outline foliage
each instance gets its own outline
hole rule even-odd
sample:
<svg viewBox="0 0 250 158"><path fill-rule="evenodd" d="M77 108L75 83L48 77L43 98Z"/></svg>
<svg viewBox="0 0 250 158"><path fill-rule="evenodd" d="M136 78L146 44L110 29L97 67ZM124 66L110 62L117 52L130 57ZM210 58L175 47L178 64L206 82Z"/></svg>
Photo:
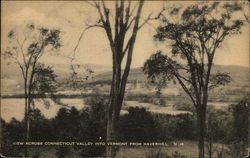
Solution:
<svg viewBox="0 0 250 158"><path fill-rule="evenodd" d="M51 66L45 67L45 65L40 63L35 67L34 74L34 81L32 85L32 90L41 95L43 94L56 92L56 90L58 86L58 84L56 80L57 75L54 74L54 71Z"/></svg>
<svg viewBox="0 0 250 158"><path fill-rule="evenodd" d="M90 141L106 141L106 128L107 120L106 115L107 99L103 97L91 97L86 100L87 107L79 110L74 107L64 107L60 109L55 117L51 119L45 118L40 110L36 109L31 112L31 122L30 141L77 141L81 142ZM136 141L140 142L151 141L164 141L162 142L177 140L196 140L195 126L195 115L185 114L174 115L160 114L155 114L148 112L145 108L132 107L127 110L130 113L120 116L119 129L119 141ZM246 118L249 108L247 104L247 100L243 99L239 104L232 105L227 109L221 109L209 108L207 116L208 117L206 141L209 142L210 135L214 144L220 144L224 146L222 147L215 145L213 149L213 153L227 157L234 155L240 156L245 154L246 147L244 143L247 142L244 135L249 133L246 132L247 126L242 126L247 123ZM25 126L24 121L20 121L13 119L9 122L1 121L1 148L3 155L18 156L23 156L24 149L20 146L14 146L11 142L18 141L25 141ZM79 154L83 157L96 156L102 156L104 152L104 147L71 147L57 147L57 157L68 157L72 152ZM154 155L160 155L162 154L152 153Z"/></svg>
<svg viewBox="0 0 250 158"><path fill-rule="evenodd" d="M29 141L30 137L30 112L35 109L31 109L31 104L35 105L34 104L32 92L33 94L36 89L41 93L43 89L45 94L50 88L54 88L50 81L55 81L53 71L46 71L48 72L44 74L45 69L41 69L41 64L38 63L39 59L43 56L46 51L55 50L59 49L61 45L60 36L60 30L56 29L49 29L42 27L37 27L33 24L29 24L22 30L16 30L12 29L8 34L8 38L9 42L6 49L3 54L3 56L8 63L13 63L17 65L20 69L23 80L24 93L25 97L25 115L26 137L26 141ZM28 146L26 146L25 157L29 156L28 150ZM44 76L42 77L38 74L42 72ZM50 77L51 80L45 79L46 77ZM44 101L45 105L48 105L48 102ZM21 35L18 33L22 31ZM46 68L49 70L51 68ZM34 77L36 79L34 82Z"/></svg>
<svg viewBox="0 0 250 158"><path fill-rule="evenodd" d="M129 141L143 142L148 141L154 141L156 137L156 132L155 123L153 118L151 114L144 108L134 107L136 108L130 107L128 110L128 112L130 113L126 114L120 118L120 133L122 133L121 138L122 136L122 140Z"/></svg>
<svg viewBox="0 0 250 158"><path fill-rule="evenodd" d="M57 141L77 141L81 142L86 141L93 141L91 142L100 141L104 141L106 138L106 126L107 122L106 117L106 110L107 102L105 98L101 97L90 97L85 102L88 106L80 111L73 107L70 109L62 108L59 110L57 115L53 121L54 126L56 130L55 130ZM100 156L103 154L105 147L84 147L84 149L80 148L75 148L74 152L79 152L81 156L85 157L92 156ZM62 157L68 155L71 150L67 148L58 148L58 156ZM59 151L64 151L63 153Z"/></svg>
<svg viewBox="0 0 250 158"><path fill-rule="evenodd" d="M216 2L210 5L205 4L199 5L198 4L190 5L181 12L179 8L172 9L169 13L173 18L178 19L179 23L163 15L160 18L162 24L158 27L157 32L154 36L156 40L171 42L171 56L165 55L160 51L150 57L144 64L144 72L147 73L149 78L153 80L157 80L161 88L164 87L166 83L175 78L192 99L197 97L197 93L201 93L207 82L209 88L213 88L218 86L227 84L231 79L227 73L221 72L210 76L210 73L214 56L216 51L221 45L225 38L229 36L241 33L241 28L243 25L243 20L238 19L236 20L232 18L235 12L242 10L242 6L236 3L232 4L228 3L220 4ZM215 11L220 7L220 13ZM185 72L185 75L181 75L181 72ZM186 64L177 63L181 61ZM201 84L203 88L200 89Z"/></svg>
<svg viewBox="0 0 250 158"><path fill-rule="evenodd" d="M77 141L81 139L83 133L86 133L87 129L87 125L85 125L88 121L88 116L83 110L83 114L86 114L81 116L80 112L74 107L69 108L71 109L63 108L59 109L59 110L56 117L52 120L53 122L53 127L55 128L56 138L57 141Z"/></svg>
<svg viewBox="0 0 250 158"><path fill-rule="evenodd" d="M106 97L90 97L89 99L85 100L85 104L88 105L88 111L90 119L89 127L91 130L89 131L91 136L91 140L94 141L101 140L99 139L101 136L102 140L103 141L104 141L106 137L106 131L107 119L107 115L106 113L108 101Z"/></svg>
<svg viewBox="0 0 250 158"><path fill-rule="evenodd" d="M249 96L247 96L240 102L238 104L232 105L229 107L229 111L232 112L233 119L232 124L232 130L233 128L232 135L233 139L231 141L229 146L231 155L236 158L245 156L249 140L246 138L249 138L249 117L250 103Z"/></svg>
<svg viewBox="0 0 250 158"><path fill-rule="evenodd" d="M30 134L30 140L35 141L44 141L51 140L51 141L55 140L53 128L52 123L50 119L46 119L44 115L42 114L40 110L36 108L37 109L32 110L30 114L31 127Z"/></svg>
<svg viewBox="0 0 250 158"><path fill-rule="evenodd" d="M8 123L1 119L0 122L1 120L1 154L3 154L5 156L20 156L20 157L24 155L24 148L21 146L17 146L13 145L13 142L16 141L24 141L24 133L25 135L24 125L23 123L19 121L14 118L12 118L12 120Z"/></svg>
<svg viewBox="0 0 250 158"><path fill-rule="evenodd" d="M248 141L246 138L247 138L249 133L248 134L249 124L249 118L250 102L249 97L242 100L242 101L237 104L233 105L231 105L229 110L232 111L233 117L233 122L234 130L235 128L234 134L236 138L237 142L242 142L247 145Z"/></svg>
<svg viewBox="0 0 250 158"><path fill-rule="evenodd" d="M197 112L197 130L198 138L199 158L204 158L204 148L205 124L208 96L208 91L213 88L229 83L231 81L231 77L226 73L219 72L215 75L211 75L212 66L214 62L214 58L217 51L222 45L225 39L233 35L240 34L243 23L244 20L239 17L235 18L236 13L243 10L243 7L238 3L226 3L220 4L218 1L213 3L208 3L194 4L187 7L182 11L178 8L173 8L166 17L163 13L160 18L161 24L157 29L157 32L154 36L155 40L162 42L168 42L171 46L171 52L168 54L164 54L160 51L157 52L150 57L144 64L143 71L147 74L149 79L156 80L160 88L165 87L170 80L177 80L180 85L192 102Z"/></svg>
<svg viewBox="0 0 250 158"><path fill-rule="evenodd" d="M154 118L154 120L156 124L158 138L161 140L169 141L179 139L185 140L186 139L194 140L195 138L195 126L194 122L195 122L194 116L193 116L189 114L180 114L175 116L171 115L157 114Z"/></svg>
<svg viewBox="0 0 250 158"><path fill-rule="evenodd" d="M28 24L22 33L23 33L24 38L21 42L20 40L21 36L18 31L21 31L12 29L8 34L9 41L9 45L8 46L3 54L3 55L6 59L11 60L15 63L17 64L24 69L27 69L30 65L28 64L32 64L36 63L37 59L41 57L42 54L43 56L44 50L45 48L50 46L52 49L56 49L60 48L61 44L60 37L60 30L56 29L50 29L42 27L37 27L33 24Z"/></svg>

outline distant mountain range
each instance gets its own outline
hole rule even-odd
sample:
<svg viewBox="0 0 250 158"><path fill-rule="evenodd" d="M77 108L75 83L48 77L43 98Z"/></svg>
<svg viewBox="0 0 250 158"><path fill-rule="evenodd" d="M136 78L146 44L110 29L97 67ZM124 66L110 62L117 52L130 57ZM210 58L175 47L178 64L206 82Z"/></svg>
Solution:
<svg viewBox="0 0 250 158"><path fill-rule="evenodd" d="M22 93L23 82L22 78L21 73L18 67L11 65L7 65L9 66L4 65L1 69L1 86L2 94ZM250 80L249 72L249 68L247 67L235 66L231 65L227 66L223 65L214 65L212 71L212 73L219 71L222 72L229 72L233 80L231 84L239 87L248 85L248 84ZM86 64L84 65L80 65L80 66L77 71L80 73L84 73L84 68L89 68L94 71L93 78L94 79L87 82L104 81L110 81L112 76L112 68L108 66L99 65L95 64ZM70 75L72 72L70 68L70 65L59 64L55 64L53 67L59 81L63 81L67 79ZM136 80L143 81L147 80L147 76L143 73L142 68L132 68L130 72L129 79L130 80Z"/></svg>
<svg viewBox="0 0 250 158"><path fill-rule="evenodd" d="M230 66L220 65L214 65L212 69L212 73L216 73L217 71L222 72L228 72L232 78L234 82L249 82L250 79L249 68L240 66L236 66L228 65ZM147 76L143 73L142 68L132 68L130 72L129 79L130 80L142 80L142 81L147 79ZM95 75L95 80L111 80L112 75L112 71L108 71L106 72L100 73Z"/></svg>

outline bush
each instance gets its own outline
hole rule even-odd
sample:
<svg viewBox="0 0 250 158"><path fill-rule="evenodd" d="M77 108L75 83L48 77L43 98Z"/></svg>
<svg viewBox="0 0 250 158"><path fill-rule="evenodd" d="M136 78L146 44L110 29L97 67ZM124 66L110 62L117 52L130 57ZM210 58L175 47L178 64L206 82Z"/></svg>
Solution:
<svg viewBox="0 0 250 158"><path fill-rule="evenodd" d="M20 157L24 156L24 146L19 146L13 145L13 142L18 141L24 141L25 132L24 123L19 121L14 118L12 118L12 120L8 123L1 119L1 154L5 156L12 156Z"/></svg>
<svg viewBox="0 0 250 158"><path fill-rule="evenodd" d="M248 138L249 130L249 117L250 103L250 99L248 98L246 98L242 100L242 101L235 105L231 105L229 110L232 112L233 118L234 136L236 141L238 142L242 142L246 145L248 144L248 140L245 138Z"/></svg>
<svg viewBox="0 0 250 158"><path fill-rule="evenodd" d="M123 116L121 116L120 121L120 136L121 140L126 141L136 141L141 142L150 141L154 141L156 137L156 128L153 117L150 112L146 111L146 109L144 108L134 107L130 107L128 110L129 113Z"/></svg>
<svg viewBox="0 0 250 158"><path fill-rule="evenodd" d="M108 103L108 101L106 97L91 97L86 100L85 99L85 104L89 105L86 110L89 116L88 122L88 126L86 136L88 141L106 141L106 131L107 121L106 110ZM91 147L86 147L82 150L81 151L80 155L83 157L96 157L101 156L103 155L105 151L105 147L101 146L95 146Z"/></svg>
<svg viewBox="0 0 250 158"><path fill-rule="evenodd" d="M50 119L46 119L39 109L34 109L31 114L30 125L30 140L35 141L54 141L55 139L55 135L51 120Z"/></svg>
<svg viewBox="0 0 250 158"><path fill-rule="evenodd" d="M174 139L189 139L193 140L195 135L195 120L193 115L187 114L172 115L166 114L157 114L155 117L154 121L155 121L157 129L157 135L158 135L160 140L165 141L170 141Z"/></svg>

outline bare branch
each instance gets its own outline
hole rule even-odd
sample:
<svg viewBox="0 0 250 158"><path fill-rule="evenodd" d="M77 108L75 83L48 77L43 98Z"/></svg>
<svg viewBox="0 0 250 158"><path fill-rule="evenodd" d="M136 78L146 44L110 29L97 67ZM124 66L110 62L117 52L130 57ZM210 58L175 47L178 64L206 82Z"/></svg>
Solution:
<svg viewBox="0 0 250 158"><path fill-rule="evenodd" d="M118 29L119 15L119 11L120 13L119 9L118 2L117 0L115 3L115 13L116 11L115 16L115 39L118 37L116 37L118 34Z"/></svg>
<svg viewBox="0 0 250 158"><path fill-rule="evenodd" d="M127 44L123 52L123 55L126 53L132 40L132 36L127 43Z"/></svg>
<svg viewBox="0 0 250 158"><path fill-rule="evenodd" d="M131 17L129 13L130 11L131 4L131 0L128 1L128 7L127 5L126 9L125 13L126 11L125 16L125 26L127 27L128 22L130 17Z"/></svg>
<svg viewBox="0 0 250 158"><path fill-rule="evenodd" d="M132 58L132 54L133 50L136 37L137 33L139 29L138 30L139 21L142 9L142 8L144 1L142 0L138 2L140 3L139 4L138 8L135 18L135 22L131 37L131 42L130 44L128 43L129 46L128 51L127 59L124 72L122 76L121 84L120 84L122 88L121 88L120 92L123 93L124 93L125 89L125 84L127 81L127 79L130 69L131 62Z"/></svg>
<svg viewBox="0 0 250 158"><path fill-rule="evenodd" d="M144 18L144 22L138 27L139 29L143 27L146 23L148 23L149 20L155 20L155 18L151 18L152 14L151 12L148 17L145 19Z"/></svg>
<svg viewBox="0 0 250 158"><path fill-rule="evenodd" d="M25 57L23 49L23 45L24 43L23 41L22 46L20 43L18 39L16 39L17 42L20 48L20 49L23 59L25 65L27 68L27 63Z"/></svg>
<svg viewBox="0 0 250 158"><path fill-rule="evenodd" d="M192 84L192 81L191 80L186 78L178 73L176 73L177 76L189 83Z"/></svg>
<svg viewBox="0 0 250 158"><path fill-rule="evenodd" d="M99 15L103 24L105 30L109 40L112 46L113 46L114 43L113 38L112 32L109 19L109 9L107 9L105 4L103 0L102 3L102 4L104 11L104 15L101 11L100 5L96 2L95 2L97 10L98 8ZM104 17L105 15L106 20L105 22Z"/></svg>
<svg viewBox="0 0 250 158"><path fill-rule="evenodd" d="M139 27L140 30L145 24L151 25L149 26L153 27L154 30L157 30L157 28L153 26L153 25L148 22L152 20L158 20L161 16L165 16L162 14L166 9L164 8L156 15L158 16L152 17L153 12L152 14L151 12L146 19L143 18L144 21Z"/></svg>
<svg viewBox="0 0 250 158"><path fill-rule="evenodd" d="M184 83L176 73L174 74L177 79L183 88L186 93L188 94L192 101L195 107L197 106L194 98L191 93L188 89Z"/></svg>
<svg viewBox="0 0 250 158"><path fill-rule="evenodd" d="M131 17L133 13L139 4L141 2L137 2L134 6L132 10L131 11L130 15Z"/></svg>
<svg viewBox="0 0 250 158"><path fill-rule="evenodd" d="M133 22L135 19L135 17L133 17L129 23L127 25L126 30L128 30L131 26Z"/></svg>
<svg viewBox="0 0 250 158"><path fill-rule="evenodd" d="M83 30L80 36L76 45L73 50L73 59L75 57L75 53L83 36L85 32L86 31L91 28L95 27L99 27L103 28L103 26L98 24L95 24L91 25L87 25L89 26L84 29Z"/></svg>
<svg viewBox="0 0 250 158"><path fill-rule="evenodd" d="M85 2L92 6L93 7L97 8L95 7L97 6L89 1L83 1Z"/></svg>
<svg viewBox="0 0 250 158"><path fill-rule="evenodd" d="M96 2L95 1L95 6L97 9L101 20L104 26L105 26L106 23L104 19L104 16L101 11L100 5Z"/></svg>

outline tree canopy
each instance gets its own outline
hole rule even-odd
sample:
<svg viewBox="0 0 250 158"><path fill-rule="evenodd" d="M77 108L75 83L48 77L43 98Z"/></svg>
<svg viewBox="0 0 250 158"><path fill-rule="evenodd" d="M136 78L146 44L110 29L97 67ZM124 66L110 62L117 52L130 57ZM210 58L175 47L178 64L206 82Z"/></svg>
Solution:
<svg viewBox="0 0 250 158"><path fill-rule="evenodd" d="M154 54L145 62L143 70L147 73L149 78L158 80L160 86L164 86L172 79L177 80L182 88L190 98L196 110L197 118L197 132L199 140L198 146L199 150L199 158L204 158L204 144L206 112L209 93L208 93L210 89L229 83L232 80L228 73L222 72L218 72L215 74L211 74L212 67L214 63L215 54L222 45L226 38L240 33L245 20L238 17L237 12L242 11L244 7L238 3L224 3L214 2L212 3L206 3L194 4L184 8L172 8L165 14L161 14L160 19L161 25L157 28L157 32L154 36L155 40L168 43L171 47L170 53L164 54L160 51Z"/></svg>

